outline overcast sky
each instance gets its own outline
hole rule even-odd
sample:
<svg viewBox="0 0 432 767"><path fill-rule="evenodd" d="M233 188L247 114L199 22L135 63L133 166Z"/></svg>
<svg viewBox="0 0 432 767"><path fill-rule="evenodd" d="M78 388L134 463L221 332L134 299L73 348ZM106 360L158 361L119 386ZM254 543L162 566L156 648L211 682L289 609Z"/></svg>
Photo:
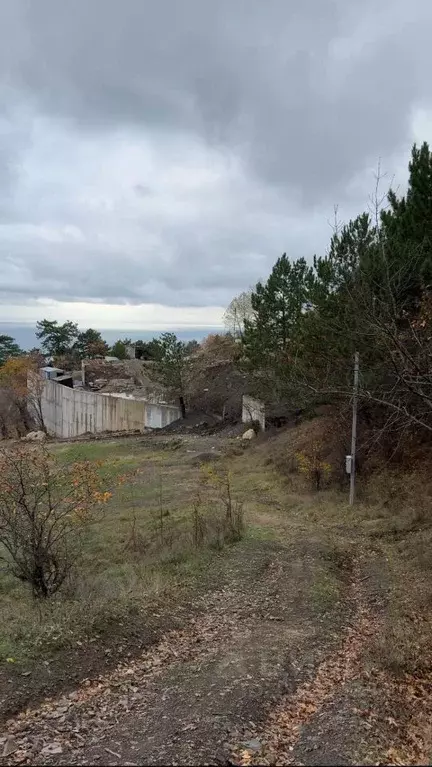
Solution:
<svg viewBox="0 0 432 767"><path fill-rule="evenodd" d="M374 183L373 170L381 156L382 166L403 189L411 142L432 139L432 91L430 39L432 16L431 0L65 0L0 0L0 322L33 322L40 317L68 318L101 328L149 328L218 325L223 309L236 294L267 275L276 258L285 250L292 259L324 251L331 232L328 224L335 203L345 220L363 209Z"/></svg>

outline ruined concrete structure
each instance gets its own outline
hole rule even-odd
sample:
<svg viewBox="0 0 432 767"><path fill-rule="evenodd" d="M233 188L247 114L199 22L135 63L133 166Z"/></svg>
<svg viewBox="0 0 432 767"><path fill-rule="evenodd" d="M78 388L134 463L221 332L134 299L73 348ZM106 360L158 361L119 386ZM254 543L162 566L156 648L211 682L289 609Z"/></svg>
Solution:
<svg viewBox="0 0 432 767"><path fill-rule="evenodd" d="M53 380L45 380L41 397L42 412L45 426L49 434L63 438L71 438L87 433L143 431L147 428L162 428L181 417L180 409L174 405L151 403L146 401L100 394L82 389L72 389Z"/></svg>

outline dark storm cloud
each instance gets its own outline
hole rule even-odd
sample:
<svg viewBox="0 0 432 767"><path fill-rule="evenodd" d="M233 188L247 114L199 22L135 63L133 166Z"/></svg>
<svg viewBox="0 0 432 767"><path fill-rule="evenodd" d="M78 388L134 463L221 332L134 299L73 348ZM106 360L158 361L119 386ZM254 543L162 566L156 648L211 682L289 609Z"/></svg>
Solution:
<svg viewBox="0 0 432 767"><path fill-rule="evenodd" d="M313 254L327 236L326 218L334 202L354 201L347 185L379 156L391 159L408 149L413 108L430 105L427 29L432 17L429 0L295 0L196 0L144 2L140 0L74 0L4 0L0 7L0 65L6 114L0 149L0 221L20 221L21 227L0 230L0 246L8 261L2 295L17 294L19 278L27 277L25 293L70 298L168 302L180 305L222 302L264 274L282 249L294 256ZM114 154L97 155L104 141L114 148L116 137L136 148L136 158L119 163L130 179L129 193L118 196L115 172L105 176ZM200 177L193 189L169 175L170 164L187 154L191 162L196 147ZM158 185L158 167L142 159L142 141L166 173L166 190L173 182L175 191L166 198ZM44 121L44 130L31 128L31 152L26 153L29 114ZM224 157L233 159L235 170L224 164ZM87 192L97 176L97 189ZM187 178L187 161L180 171Z"/></svg>

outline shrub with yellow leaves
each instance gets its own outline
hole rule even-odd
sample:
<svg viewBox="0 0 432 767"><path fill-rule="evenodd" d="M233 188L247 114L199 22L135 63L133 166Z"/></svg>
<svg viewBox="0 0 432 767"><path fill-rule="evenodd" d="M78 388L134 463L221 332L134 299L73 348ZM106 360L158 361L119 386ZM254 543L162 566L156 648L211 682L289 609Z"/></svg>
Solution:
<svg viewBox="0 0 432 767"><path fill-rule="evenodd" d="M59 590L76 562L80 551L80 537L84 528L99 519L97 511L110 500L112 493L102 488L101 464L84 460L75 462L67 466L56 460L45 446L17 446L0 449L0 561L11 574L29 585L35 598L48 598Z"/></svg>
<svg viewBox="0 0 432 767"><path fill-rule="evenodd" d="M323 488L330 478L332 472L332 468L330 464L322 459L320 455L321 451L317 442L314 442L308 451L297 452L296 455L297 464L300 474L304 476L314 489L318 491Z"/></svg>

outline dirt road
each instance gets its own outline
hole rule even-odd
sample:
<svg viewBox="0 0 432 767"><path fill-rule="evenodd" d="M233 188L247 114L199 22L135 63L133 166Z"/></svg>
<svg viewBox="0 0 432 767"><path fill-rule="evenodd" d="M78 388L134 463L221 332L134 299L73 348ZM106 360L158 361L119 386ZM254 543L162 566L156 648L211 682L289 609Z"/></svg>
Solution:
<svg viewBox="0 0 432 767"><path fill-rule="evenodd" d="M197 764L427 764L432 745L429 741L430 681L424 678L392 678L369 661L369 645L386 614L388 594L385 559L342 518L327 533L319 516L305 523L301 510L282 495L280 504L270 483L251 494L251 475L247 477L248 503L256 525L243 541L212 557L198 587L178 593L177 602L158 605L157 612L142 616L142 627L135 625L126 649L105 635L101 646L93 649L103 660L80 665L79 677L72 661L60 672L47 666L42 676L52 675L52 698L43 700L31 681L37 670L23 673L31 691L23 691L15 707L8 707L7 694L3 699L4 710L15 711L28 700L41 701L6 720L0 738L0 763L7 765L74 764L98 765ZM214 449L214 440L191 440L184 447L184 460L189 462L198 451ZM5 680L11 689L18 679ZM337 548L343 536L344 549Z"/></svg>
<svg viewBox="0 0 432 767"><path fill-rule="evenodd" d="M340 599L327 608L310 598L317 580L316 552L306 544L284 547L263 541L256 541L232 552L223 588L200 595L199 616L186 621L184 628L167 633L160 642L132 662L122 663L111 673L85 682L69 694L54 699L7 722L4 746L6 764L219 764L297 760L301 754L303 764L352 762L355 743L346 743L342 731L336 739L323 739L316 745L311 732L305 740L301 729L319 722L324 710L358 673L358 661L362 643L370 630L372 618L359 588L358 571L340 578Z"/></svg>

